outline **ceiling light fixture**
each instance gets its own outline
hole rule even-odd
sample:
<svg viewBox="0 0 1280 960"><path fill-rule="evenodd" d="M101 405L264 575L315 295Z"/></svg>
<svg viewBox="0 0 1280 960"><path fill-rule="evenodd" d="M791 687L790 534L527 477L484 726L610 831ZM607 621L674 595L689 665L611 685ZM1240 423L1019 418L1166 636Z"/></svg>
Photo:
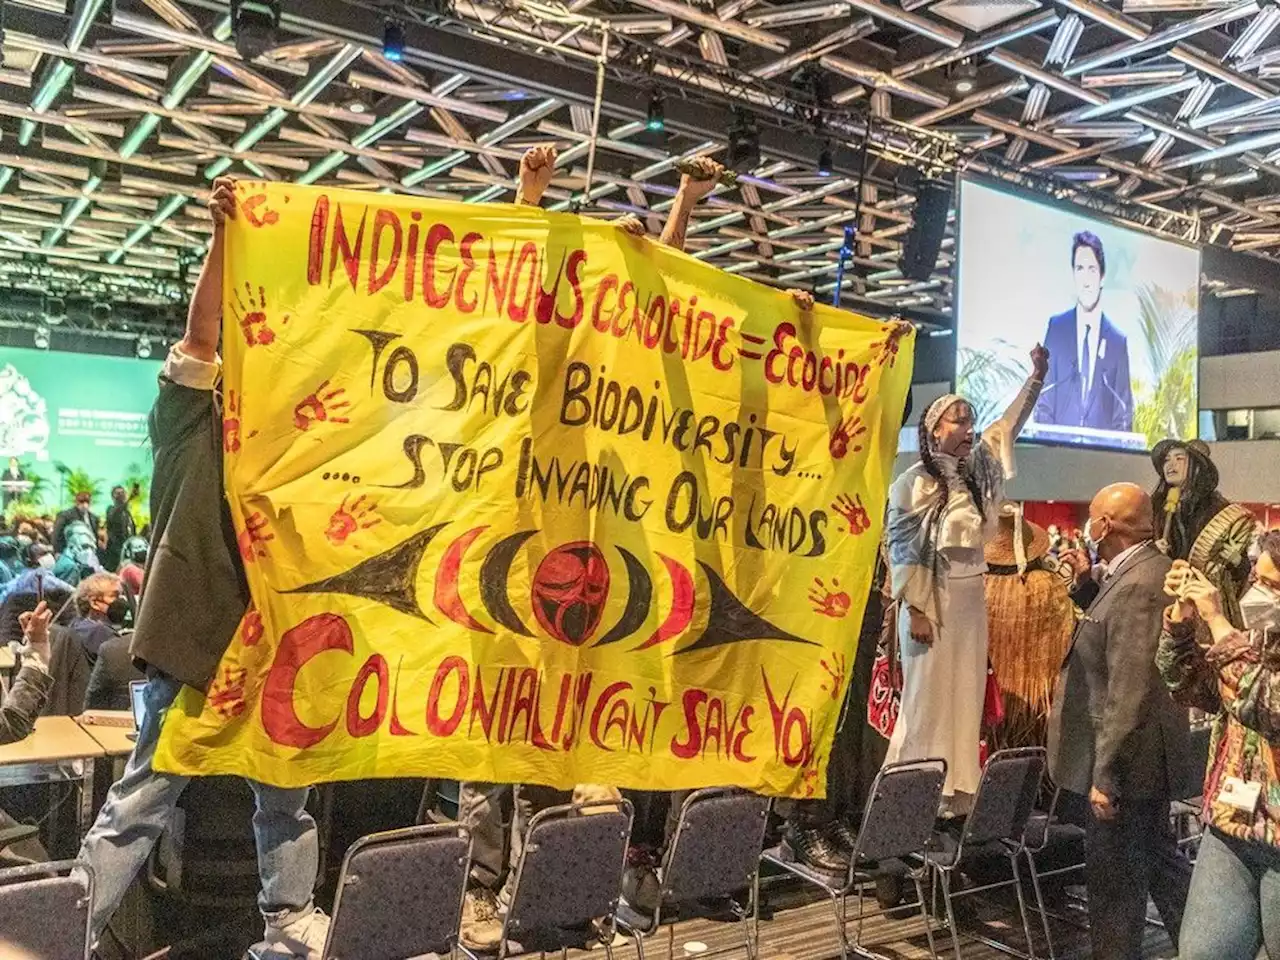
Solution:
<svg viewBox="0 0 1280 960"><path fill-rule="evenodd" d="M743 110L737 108L734 112L734 118L727 132L728 143L726 155L727 165L730 169L740 172L751 169L759 165L761 158L758 129L753 118Z"/></svg>
<svg viewBox="0 0 1280 960"><path fill-rule="evenodd" d="M651 95L648 103L646 123L646 130L653 132L663 132L665 128L665 103L663 95L655 90Z"/></svg>
<svg viewBox="0 0 1280 960"><path fill-rule="evenodd" d="M382 51L383 56L388 60L399 62L403 60L405 44L404 26L394 21L387 21L384 28Z"/></svg>
<svg viewBox="0 0 1280 960"><path fill-rule="evenodd" d="M977 85L977 66L972 58L965 58L955 64L951 73L952 88L956 94L966 95L974 91Z"/></svg>
<svg viewBox="0 0 1280 960"><path fill-rule="evenodd" d="M254 60L276 45L276 32L280 23L280 0L231 0L231 11L232 29L237 52L246 60Z"/></svg>
<svg viewBox="0 0 1280 960"><path fill-rule="evenodd" d="M833 158L830 143L824 143L819 153L817 167L817 171L820 176L827 177L831 176L833 165Z"/></svg>

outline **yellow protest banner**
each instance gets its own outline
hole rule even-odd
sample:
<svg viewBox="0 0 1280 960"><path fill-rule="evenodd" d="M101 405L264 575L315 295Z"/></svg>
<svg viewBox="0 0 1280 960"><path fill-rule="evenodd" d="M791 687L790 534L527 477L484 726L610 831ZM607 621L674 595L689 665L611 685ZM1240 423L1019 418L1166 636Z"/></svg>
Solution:
<svg viewBox="0 0 1280 960"><path fill-rule="evenodd" d="M891 339L888 325L822 306L806 313L786 294L725 273L600 220L503 205L474 205L276 184L239 183L239 216L227 226L224 299L224 477L253 601L206 697L187 689L166 721L156 767L189 774L236 774L283 786L368 777L426 776L571 786L582 781L656 790L735 784L773 795L821 796L826 760L847 681L873 568L912 360L913 338Z"/></svg>

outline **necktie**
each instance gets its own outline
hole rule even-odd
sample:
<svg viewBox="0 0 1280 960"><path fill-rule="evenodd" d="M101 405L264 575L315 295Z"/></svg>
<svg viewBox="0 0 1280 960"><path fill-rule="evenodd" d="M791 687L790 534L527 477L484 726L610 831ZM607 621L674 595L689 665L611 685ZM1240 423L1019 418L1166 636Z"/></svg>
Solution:
<svg viewBox="0 0 1280 960"><path fill-rule="evenodd" d="M1090 341L1091 325L1086 325L1082 349L1081 364L1082 383L1081 385L1083 401L1087 404L1091 374L1091 364L1092 354Z"/></svg>

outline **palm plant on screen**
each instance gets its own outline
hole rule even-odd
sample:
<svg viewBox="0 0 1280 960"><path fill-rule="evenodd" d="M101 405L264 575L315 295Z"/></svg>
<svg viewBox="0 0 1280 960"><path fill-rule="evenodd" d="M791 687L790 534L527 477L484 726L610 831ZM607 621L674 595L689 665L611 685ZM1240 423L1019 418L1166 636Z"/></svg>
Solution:
<svg viewBox="0 0 1280 960"><path fill-rule="evenodd" d="M995 340L992 346L980 349L965 347L958 350L956 383L958 394L966 398L974 409L975 422L980 425L989 424L1002 414L1026 376L1025 364L1016 360L1017 350L1005 340Z"/></svg>
<svg viewBox="0 0 1280 960"><path fill-rule="evenodd" d="M142 529L150 522L150 511L149 488L152 471L144 465L132 462L126 468L125 475L120 482L131 495L129 506L130 512L138 529ZM136 487L137 493L136 497L131 496Z"/></svg>
<svg viewBox="0 0 1280 960"><path fill-rule="evenodd" d="M1145 436L1150 447L1165 438L1193 436L1198 416L1195 390L1197 354L1195 296L1194 286L1180 292L1154 284L1142 284L1135 291L1139 307L1138 318L1141 336L1155 380L1152 386L1135 384L1135 404L1134 431Z"/></svg>

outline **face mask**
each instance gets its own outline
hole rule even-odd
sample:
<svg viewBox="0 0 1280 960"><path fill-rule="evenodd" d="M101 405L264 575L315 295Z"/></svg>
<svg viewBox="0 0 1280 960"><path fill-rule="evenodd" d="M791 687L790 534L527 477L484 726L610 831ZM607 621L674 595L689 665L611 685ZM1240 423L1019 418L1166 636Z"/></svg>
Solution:
<svg viewBox="0 0 1280 960"><path fill-rule="evenodd" d="M53 568L55 564L54 556L47 554L39 558L38 563L40 567L45 570L49 570Z"/></svg>
<svg viewBox="0 0 1280 960"><path fill-rule="evenodd" d="M1096 554L1098 551L1100 543L1095 537L1092 525L1092 518L1089 518L1086 523L1082 534L1086 545L1090 551Z"/></svg>
<svg viewBox="0 0 1280 960"><path fill-rule="evenodd" d="M96 551L91 548L84 548L77 552L75 558L78 564L89 569L98 570L100 567Z"/></svg>
<svg viewBox="0 0 1280 960"><path fill-rule="evenodd" d="M110 604L106 612L106 617L109 622L117 626L123 625L126 621L131 611L128 600L124 596L119 596Z"/></svg>
<svg viewBox="0 0 1280 960"><path fill-rule="evenodd" d="M1253 630L1275 629L1280 626L1280 596L1263 584L1254 584L1241 598L1240 603L1243 622L1246 629Z"/></svg>

